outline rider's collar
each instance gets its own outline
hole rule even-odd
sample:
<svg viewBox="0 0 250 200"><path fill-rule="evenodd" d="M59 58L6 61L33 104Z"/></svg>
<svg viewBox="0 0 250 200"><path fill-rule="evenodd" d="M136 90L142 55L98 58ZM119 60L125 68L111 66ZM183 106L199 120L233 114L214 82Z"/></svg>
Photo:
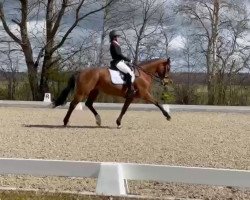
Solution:
<svg viewBox="0 0 250 200"><path fill-rule="evenodd" d="M121 45L115 40L112 41L117 44L119 46Z"/></svg>

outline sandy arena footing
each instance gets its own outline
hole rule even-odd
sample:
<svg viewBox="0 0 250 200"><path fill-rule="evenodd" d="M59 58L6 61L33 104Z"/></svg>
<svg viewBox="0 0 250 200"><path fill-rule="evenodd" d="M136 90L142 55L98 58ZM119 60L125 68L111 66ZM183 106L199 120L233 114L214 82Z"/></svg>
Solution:
<svg viewBox="0 0 250 200"><path fill-rule="evenodd" d="M110 162L126 162L156 164L208 167L241 169L250 170L250 115L241 113L203 112L180 112L172 113L172 119L169 123L159 111L128 111L122 121L122 129L117 129L115 121L119 114L119 110L99 110L102 120L102 127L96 126L94 116L87 110L75 110L70 120L70 127L62 127L62 121L66 113L66 109L0 107L0 143L0 157L78 160ZM173 196L181 198L216 199L250 199L250 190L236 188L164 183L129 181L130 194L163 197ZM45 177L13 176L0 176L0 187L13 187L29 189L83 191L94 192L96 180L56 177Z"/></svg>

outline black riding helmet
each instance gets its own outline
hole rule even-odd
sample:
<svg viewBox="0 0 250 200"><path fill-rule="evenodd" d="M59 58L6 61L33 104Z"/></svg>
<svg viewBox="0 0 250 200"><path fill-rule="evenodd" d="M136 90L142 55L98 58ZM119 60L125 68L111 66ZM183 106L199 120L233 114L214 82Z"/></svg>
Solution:
<svg viewBox="0 0 250 200"><path fill-rule="evenodd" d="M120 36L120 34L115 30L113 30L109 33L110 41L112 41L114 37Z"/></svg>

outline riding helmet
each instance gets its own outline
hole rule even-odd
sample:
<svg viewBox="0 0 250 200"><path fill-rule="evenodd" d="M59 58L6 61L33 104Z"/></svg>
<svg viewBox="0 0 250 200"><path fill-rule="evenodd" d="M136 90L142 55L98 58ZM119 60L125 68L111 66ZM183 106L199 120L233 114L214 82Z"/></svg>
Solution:
<svg viewBox="0 0 250 200"><path fill-rule="evenodd" d="M109 34L110 40L113 40L114 37L120 36L120 35L116 30L112 30Z"/></svg>

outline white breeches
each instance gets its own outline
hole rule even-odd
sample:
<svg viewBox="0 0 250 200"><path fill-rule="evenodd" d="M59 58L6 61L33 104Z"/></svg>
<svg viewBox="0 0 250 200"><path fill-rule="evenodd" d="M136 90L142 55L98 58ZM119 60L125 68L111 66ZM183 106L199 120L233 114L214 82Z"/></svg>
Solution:
<svg viewBox="0 0 250 200"><path fill-rule="evenodd" d="M134 74L132 70L131 70L129 66L126 65L124 61L121 61L117 63L116 67L121 71L126 74L129 73L133 79Z"/></svg>

